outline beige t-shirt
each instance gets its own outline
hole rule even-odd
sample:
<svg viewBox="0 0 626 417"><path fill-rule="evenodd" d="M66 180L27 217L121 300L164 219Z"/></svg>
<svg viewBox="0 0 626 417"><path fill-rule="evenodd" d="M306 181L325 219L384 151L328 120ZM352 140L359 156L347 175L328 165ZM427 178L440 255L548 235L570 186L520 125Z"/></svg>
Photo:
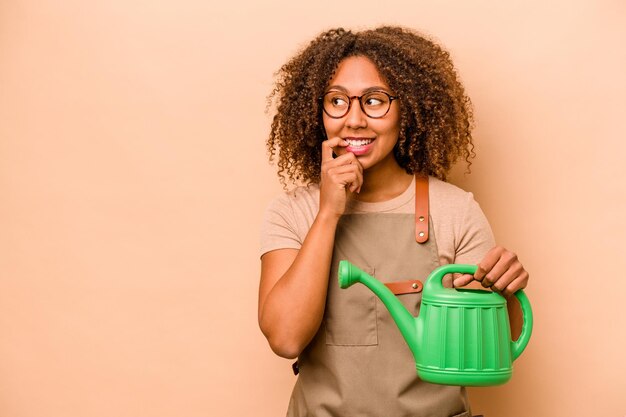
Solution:
<svg viewBox="0 0 626 417"><path fill-rule="evenodd" d="M485 216L472 194L444 181L429 176L430 212L438 250L440 264L458 263L477 264L495 244L491 229ZM306 187L298 187L291 191L283 193L273 200L267 208L261 228L261 255L273 250L288 248L300 249L319 209L319 185L313 184ZM374 203L369 203L352 200L348 202L346 213L415 213L415 177L410 185L401 195L387 201Z"/></svg>

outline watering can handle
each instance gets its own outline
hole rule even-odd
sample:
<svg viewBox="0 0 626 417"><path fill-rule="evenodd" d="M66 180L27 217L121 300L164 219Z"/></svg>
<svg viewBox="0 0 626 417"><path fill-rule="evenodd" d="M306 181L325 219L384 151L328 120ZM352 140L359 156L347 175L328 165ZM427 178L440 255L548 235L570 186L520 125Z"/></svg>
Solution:
<svg viewBox="0 0 626 417"><path fill-rule="evenodd" d="M520 303L523 314L523 321L522 330L518 340L512 342L512 352L513 360L517 359L525 349L529 341L532 332L533 324L533 317L530 303L526 295L523 290L519 290L514 294Z"/></svg>
<svg viewBox="0 0 626 417"><path fill-rule="evenodd" d="M522 309L523 319L522 331L518 339L511 342L512 358L514 360L521 355L528 343L532 332L533 324L533 317L530 303L526 295L523 290L518 290L514 295L519 301ZM473 275L477 269L477 265L459 264L448 264L440 267L434 270L424 285L424 291L430 291L430 288L437 289L443 289L442 279L446 274L455 273L460 273Z"/></svg>
<svg viewBox="0 0 626 417"><path fill-rule="evenodd" d="M444 289L442 281L444 276L448 274L455 273L469 274L472 275L477 271L477 265L461 264L448 264L439 267L432 272L426 282L425 285L424 291L431 290Z"/></svg>

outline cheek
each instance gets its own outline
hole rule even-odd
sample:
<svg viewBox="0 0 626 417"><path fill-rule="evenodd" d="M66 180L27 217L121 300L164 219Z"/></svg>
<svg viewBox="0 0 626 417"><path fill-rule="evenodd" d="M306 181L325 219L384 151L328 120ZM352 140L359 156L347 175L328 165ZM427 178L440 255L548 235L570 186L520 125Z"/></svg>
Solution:
<svg viewBox="0 0 626 417"><path fill-rule="evenodd" d="M377 133L385 137L386 141L393 140L393 141L397 140L400 130L399 120L386 120L384 124L381 124L376 127L372 126Z"/></svg>
<svg viewBox="0 0 626 417"><path fill-rule="evenodd" d="M389 120L389 131L398 134L400 131L401 118L399 109L392 107L389 114L391 116Z"/></svg>
<svg viewBox="0 0 626 417"><path fill-rule="evenodd" d="M343 126L343 122L339 119L333 119L325 115L324 115L322 120L324 129L327 135L327 139L331 139L333 137L338 135L341 130Z"/></svg>
<svg viewBox="0 0 626 417"><path fill-rule="evenodd" d="M329 122L327 117L323 117L323 127L325 132L326 132L328 138L328 133L332 130L332 126L331 128L332 123Z"/></svg>
<svg viewBox="0 0 626 417"><path fill-rule="evenodd" d="M387 130L388 135L393 137L397 141L400 131L400 122L399 117L396 117L394 121L388 125Z"/></svg>

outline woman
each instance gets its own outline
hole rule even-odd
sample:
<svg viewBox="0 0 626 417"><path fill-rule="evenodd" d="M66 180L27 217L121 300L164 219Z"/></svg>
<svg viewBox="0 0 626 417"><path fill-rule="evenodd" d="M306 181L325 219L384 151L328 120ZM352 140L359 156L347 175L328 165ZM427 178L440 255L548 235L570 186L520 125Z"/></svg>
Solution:
<svg viewBox="0 0 626 417"><path fill-rule="evenodd" d="M465 286L474 280L508 297L527 285L528 274L513 253L495 245L487 220L471 194L445 182L449 169L460 156L468 162L472 154L472 116L470 104L447 53L429 39L404 28L382 27L355 33L341 29L324 32L281 68L273 96L278 105L267 144L272 160L278 152L278 168L284 185L285 179L307 183L278 197L268 208L262 229L262 268L259 295L259 325L274 352L285 358L298 358L299 376L288 407L288 416L471 416L464 387L427 384L417 378L412 355L388 313L369 290L363 287L340 291L337 284L337 263L344 258L384 282L423 279L438 265L450 263L472 263L480 265L475 275L448 277L447 286ZM420 292L399 291L403 303L415 316L419 312Z"/></svg>

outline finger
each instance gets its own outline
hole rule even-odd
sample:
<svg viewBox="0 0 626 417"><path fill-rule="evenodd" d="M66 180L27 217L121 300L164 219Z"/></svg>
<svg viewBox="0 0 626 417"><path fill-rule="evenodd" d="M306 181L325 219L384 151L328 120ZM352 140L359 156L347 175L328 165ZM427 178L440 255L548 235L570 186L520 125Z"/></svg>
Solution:
<svg viewBox="0 0 626 417"><path fill-rule="evenodd" d="M354 192L359 189L363 181L362 171L357 166L352 164L330 168L327 173L332 177L335 182L340 182L339 178L346 179L342 175L349 174L350 176L349 191Z"/></svg>
<svg viewBox="0 0 626 417"><path fill-rule="evenodd" d="M359 190L363 182L363 168L360 162L356 158L353 154L349 153L336 158L331 162L326 162L325 164L327 172L338 173L355 172L358 178L357 183Z"/></svg>
<svg viewBox="0 0 626 417"><path fill-rule="evenodd" d="M455 288L458 287L463 287L467 285L474 280L473 276L469 274L455 274L454 280L453 281L453 285Z"/></svg>
<svg viewBox="0 0 626 417"><path fill-rule="evenodd" d="M357 166L352 164L347 164L349 165L343 165L332 167L331 167L326 171L331 175L335 175L349 173L353 173L358 176L362 174L358 167Z"/></svg>
<svg viewBox="0 0 626 417"><path fill-rule="evenodd" d="M493 267L499 259L503 251L503 248L496 246L489 251L478 265L477 269L474 275L474 279L478 281L482 281L485 276Z"/></svg>
<svg viewBox="0 0 626 417"><path fill-rule="evenodd" d="M508 285L502 293L507 299L514 295L514 293L521 289L526 288L528 282L529 276L528 272L524 270L521 274Z"/></svg>
<svg viewBox="0 0 626 417"><path fill-rule="evenodd" d="M361 164L357 161L349 166L354 167L356 176L357 178L356 182L354 184L354 188L349 191L359 193L364 180L363 175L363 169Z"/></svg>
<svg viewBox="0 0 626 417"><path fill-rule="evenodd" d="M500 257L494 266L487 272L482 281L484 287L489 287L493 285L501 277L505 274L508 269L512 267L514 263L519 263L515 254L511 252L504 252Z"/></svg>
<svg viewBox="0 0 626 417"><path fill-rule="evenodd" d="M349 190L352 194L353 193L357 192L360 188L362 183L362 179L359 174L357 170L355 173L355 181L353 181L350 185Z"/></svg>
<svg viewBox="0 0 626 417"><path fill-rule="evenodd" d="M339 137L334 137L323 142L322 143L322 162L327 161L333 160L333 148L340 146L347 146L348 144L347 142Z"/></svg>
<svg viewBox="0 0 626 417"><path fill-rule="evenodd" d="M346 172L348 173L341 174L337 174L335 178L336 182L340 184L341 184L346 188L350 187L351 188L353 184L357 181L357 177L355 173L353 172Z"/></svg>
<svg viewBox="0 0 626 417"><path fill-rule="evenodd" d="M343 165L356 164L360 165L356 157L353 153L348 153L338 156L331 161L326 162L331 163L334 165Z"/></svg>
<svg viewBox="0 0 626 417"><path fill-rule="evenodd" d="M349 164L357 169L357 173L358 179L356 188L349 190L353 192L359 193L362 185L364 181L363 172L363 168L362 164L358 161L357 156L352 153L346 153L348 154L342 155Z"/></svg>
<svg viewBox="0 0 626 417"><path fill-rule="evenodd" d="M524 270L520 262L516 262L507 269L490 287L495 291L501 293L507 288L509 284L515 280Z"/></svg>

